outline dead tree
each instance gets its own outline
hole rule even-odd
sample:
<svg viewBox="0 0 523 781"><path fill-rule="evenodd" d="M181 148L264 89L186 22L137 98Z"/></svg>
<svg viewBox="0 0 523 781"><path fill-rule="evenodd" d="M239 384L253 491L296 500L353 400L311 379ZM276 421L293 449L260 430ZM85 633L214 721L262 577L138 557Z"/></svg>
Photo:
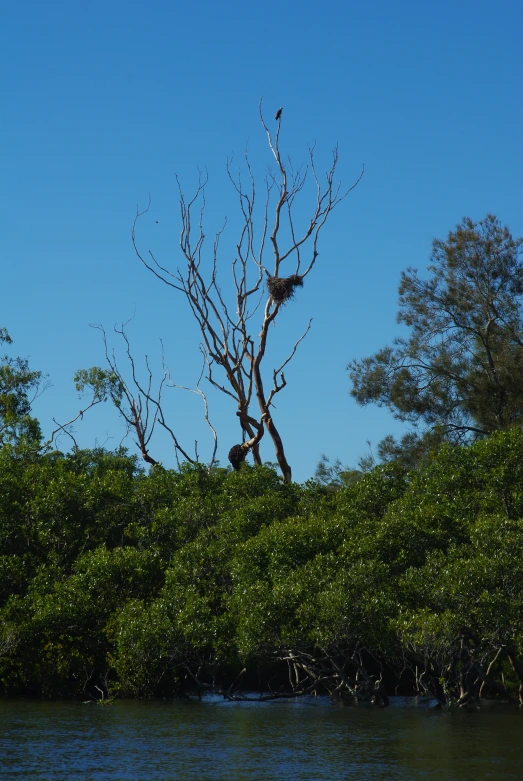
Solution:
<svg viewBox="0 0 523 781"><path fill-rule="evenodd" d="M217 434L210 421L207 399L200 386L207 360L204 350L202 370L195 389L188 388L174 383L164 361L162 344L162 378L153 392L153 373L150 367L148 356L145 356L145 381L140 378L125 327L126 323L113 329L124 341L129 379L125 377L118 364L114 350L109 349L105 328L99 325L92 326L101 331L104 347L107 368L94 367L77 371L73 378L78 392L82 394L87 390L93 394L90 403L71 420L59 426L52 434L49 445L58 433L62 431L72 437L71 426L89 409L99 403L110 399L124 421L127 432L134 432L136 445L145 461L153 466L159 462L150 455L150 441L158 424L170 435L176 460L179 466L180 459L195 464L199 462L197 441L194 445L194 456L189 455L188 450L182 447L172 427L167 423L162 402L162 396L165 386L189 391L200 396L204 406L204 418L212 434L214 444L209 469L214 465L217 448Z"/></svg>
<svg viewBox="0 0 523 781"><path fill-rule="evenodd" d="M191 199L187 200L177 177L181 218L180 247L186 262L182 268L171 270L159 262L151 251L143 255L137 243L137 223L149 208L137 212L132 231L132 240L138 259L161 281L183 294L200 329L207 361L207 379L212 385L235 401L243 441L231 448L233 467L238 468L250 450L257 465L261 463L259 444L265 431L269 432L284 480L291 481L291 471L280 434L273 417L274 398L286 385L284 370L311 327L311 320L279 366L266 371L264 366L270 327L312 270L317 260L319 235L332 211L361 180L363 169L352 186L343 191L334 179L338 161L338 148L334 148L330 167L322 179L317 172L313 147L309 147L308 166L295 168L280 151L281 111L277 111L275 131L271 131L265 122L260 101L260 120L266 136L274 168L265 175L262 205L258 208L258 190L247 153L244 158L248 184L233 174L231 161L227 162L227 175L237 193L241 216L235 257L231 264L232 288L229 294L223 292L219 282L219 245L226 225L215 235L212 250L207 253L203 223L207 175L200 173L196 191ZM307 181L312 181L314 194L309 217L303 224L295 217L297 198L304 190ZM253 326L253 317L258 312L262 313L260 329Z"/></svg>

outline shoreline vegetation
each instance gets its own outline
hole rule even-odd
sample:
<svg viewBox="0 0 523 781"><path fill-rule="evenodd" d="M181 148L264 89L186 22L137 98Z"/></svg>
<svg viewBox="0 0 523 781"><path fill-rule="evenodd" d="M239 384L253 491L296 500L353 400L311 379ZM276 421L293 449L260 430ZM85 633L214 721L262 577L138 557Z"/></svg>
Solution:
<svg viewBox="0 0 523 781"><path fill-rule="evenodd" d="M238 470L184 464L176 471L154 465L147 474L127 451L42 452L21 443L0 448L0 694L9 697L72 698L109 701L115 697L180 697L212 691L230 699L243 699L253 690L268 699L314 694L384 706L392 695L432 697L440 706L476 707L483 702L523 704L523 432L514 427L467 446L446 444L426 457L417 468L408 470L395 462L376 467L349 486L285 483L270 466L243 466Z"/></svg>
<svg viewBox="0 0 523 781"><path fill-rule="evenodd" d="M388 706L390 696L425 696L443 707L476 707L481 702L523 704L523 244L492 214L477 222L465 217L444 240L434 240L426 279L409 267L400 275L398 320L404 332L374 354L348 364L354 400L387 409L408 428L399 442L390 435L377 444L378 466L371 451L352 471L323 457L313 481L295 484L273 413L275 396L287 386L284 372L309 330L310 320L277 369L264 366L270 327L291 302L316 264L318 236L333 209L362 179L343 192L334 180L339 155L336 147L325 179L317 178L312 147L307 170L288 166L279 149L281 109L272 132L259 109L273 167L261 219L263 241L254 255L254 180L247 190L228 165L226 170L240 203L240 235L228 297L219 283L218 232L209 267L202 254L203 222L190 218L204 209L206 176L200 176L192 201L180 190L182 271L171 272L139 247L137 227L150 210L138 211L131 235L139 259L158 278L185 298L202 336L202 373L193 391L200 395L213 446L207 465L181 444L162 411L162 389L176 386L162 357L162 376L156 389L148 358L142 376L123 323L114 329L124 348L120 367L101 326L106 366L78 370L74 378L77 391L91 397L73 419L57 425L46 442L31 403L46 386L46 377L21 357L0 356L0 696L87 699L107 703L118 697L183 697L213 693L229 700L271 700L323 694L342 701ZM125 450L78 449L73 427L94 406L109 400L135 439L142 461ZM217 463L218 438L200 382L205 376L210 387L235 401L236 435L227 430L229 467ZM308 170L314 182L310 221L301 235L295 230L291 207L304 188ZM166 469L151 452L155 428L170 436L178 469ZM262 462L260 444L272 442L279 471ZM74 444L67 454L55 449L62 434ZM0 345L13 344L6 328L0 328ZM264 301L261 332L253 317ZM269 235L268 217L271 207L276 220Z"/></svg>
<svg viewBox="0 0 523 781"><path fill-rule="evenodd" d="M208 171L202 166L191 191L176 177L180 215L178 247L183 263L158 249L151 202L137 210L130 236L138 262L187 306L188 320L197 326L201 371L193 387L176 385L161 351L161 373L134 353L126 323L114 327L120 358L101 324L102 365L77 369L73 379L83 407L45 437L31 406L48 381L22 357L0 356L0 696L90 699L107 703L118 697L183 697L213 693L230 700L271 700L313 695L386 707L392 695L429 697L442 707L474 707L483 701L523 703L523 243L491 213L478 222L466 216L445 239L434 239L426 277L411 266L402 272L398 292L400 334L374 354L349 361L350 393L359 405L385 408L407 428L399 441L388 435L376 447L352 470L323 456L313 481L293 483L276 401L287 386L288 367L311 329L310 315L285 347L274 331L314 274L333 275L320 256L320 239L332 213L356 189L364 174L363 164L345 189L338 179L339 147L326 159L308 145L305 165L293 161L280 145L283 107L271 118L258 103L264 157L226 159L225 174L238 208L216 230L206 218ZM108 401L135 442L142 461L125 450L79 449L73 427L96 406ZM206 466L201 463L196 435L183 444L161 398L167 388L198 395L212 450ZM204 387L233 404L222 450ZM158 433L169 438L177 469L165 469L156 450ZM304 443L312 410L296 405ZM68 454L55 449L63 435L74 445ZM262 451L268 444L278 467L263 462ZM0 326L0 345L13 345L7 329ZM357 337L348 332L346 349L357 352ZM226 469L215 458L228 451Z"/></svg>

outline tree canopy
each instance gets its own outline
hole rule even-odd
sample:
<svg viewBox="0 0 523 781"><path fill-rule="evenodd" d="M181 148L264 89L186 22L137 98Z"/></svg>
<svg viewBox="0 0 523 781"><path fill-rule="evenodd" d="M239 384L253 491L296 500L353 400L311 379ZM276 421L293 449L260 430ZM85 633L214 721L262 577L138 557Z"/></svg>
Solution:
<svg viewBox="0 0 523 781"><path fill-rule="evenodd" d="M149 459L148 473L125 451L79 450L64 454L42 443L38 423L31 415L31 401L43 378L22 359L3 357L0 371L0 695L72 696L125 695L186 695L188 691L217 690L230 699L246 699L246 691L259 688L267 699L317 693L386 705L389 693L426 694L445 704L467 705L485 697L523 704L523 445L521 379L523 277L519 242L491 215L478 224L466 219L444 242L434 242L430 279L423 281L412 268L402 275L399 319L411 333L371 358L351 365L361 403L377 401L414 426L403 443L384 442L382 452L402 451L403 461L415 460L431 441L449 440L410 471L398 462L349 470L324 458L314 479L301 486L281 477L270 466L241 464L237 470L187 461L172 471ZM109 360L109 370L78 372L76 383L93 391L92 406L110 397L129 423L157 413L149 379L144 386L134 378L138 398ZM0 340L10 346L9 333L1 330Z"/></svg>
<svg viewBox="0 0 523 781"><path fill-rule="evenodd" d="M391 410L396 418L409 424L412 428L399 443L389 436L379 444L378 453L382 458L401 458L414 462L431 446L443 440L458 442L469 441L520 422L523 418L523 239L515 239L496 217L488 215L477 223L466 217L444 240L434 240L428 278L421 278L416 269L409 268L402 273L399 289L399 311L396 319L409 331L407 336L399 336L372 356L350 362L348 366L352 386L351 395L362 405L373 403Z"/></svg>
<svg viewBox="0 0 523 781"><path fill-rule="evenodd" d="M239 700L260 687L267 697L313 693L386 702L387 692L430 694L444 703L475 701L478 696L523 701L523 431L500 432L468 447L446 445L418 469L409 472L396 464L380 465L349 486L332 491L314 481L301 485L283 482L271 467L245 465L238 471L187 464L176 471L154 466L145 474L136 457L99 450L14 457L11 447L0 448L0 694L52 697L104 695L170 696L209 688Z"/></svg>
<svg viewBox="0 0 523 781"><path fill-rule="evenodd" d="M40 423L31 415L31 404L38 392L44 379L40 371L31 370L26 359L19 357L13 357L5 354L0 356L0 446L8 444L17 445L23 442L30 444L39 444L41 437ZM4 326L0 331L0 345L10 346L13 342L7 330Z"/></svg>

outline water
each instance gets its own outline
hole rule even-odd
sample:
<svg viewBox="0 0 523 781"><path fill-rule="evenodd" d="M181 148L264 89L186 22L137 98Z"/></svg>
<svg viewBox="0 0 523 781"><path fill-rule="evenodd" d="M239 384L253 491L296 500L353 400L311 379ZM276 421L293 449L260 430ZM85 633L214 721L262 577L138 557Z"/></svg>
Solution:
<svg viewBox="0 0 523 781"><path fill-rule="evenodd" d="M497 781L523 779L523 711L496 707L487 710L444 712L397 697L387 709L342 706L319 697L295 702L227 703L217 699L203 701L135 702L119 701L103 707L93 704L0 701L0 779L38 781L170 781L186 779L197 781L291 781L396 780Z"/></svg>

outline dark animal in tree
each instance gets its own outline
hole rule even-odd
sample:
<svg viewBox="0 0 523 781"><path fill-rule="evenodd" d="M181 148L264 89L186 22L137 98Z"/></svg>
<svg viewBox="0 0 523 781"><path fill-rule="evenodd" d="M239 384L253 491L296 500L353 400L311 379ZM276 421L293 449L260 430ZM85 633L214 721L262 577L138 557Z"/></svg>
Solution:
<svg viewBox="0 0 523 781"><path fill-rule="evenodd" d="M239 471L241 465L244 461L246 457L247 453L247 449L240 444L238 444L233 446L230 450L228 455L228 459L235 471Z"/></svg>
<svg viewBox="0 0 523 781"><path fill-rule="evenodd" d="M275 115L275 119L278 120L281 118L283 108L281 106L277 111Z"/></svg>

